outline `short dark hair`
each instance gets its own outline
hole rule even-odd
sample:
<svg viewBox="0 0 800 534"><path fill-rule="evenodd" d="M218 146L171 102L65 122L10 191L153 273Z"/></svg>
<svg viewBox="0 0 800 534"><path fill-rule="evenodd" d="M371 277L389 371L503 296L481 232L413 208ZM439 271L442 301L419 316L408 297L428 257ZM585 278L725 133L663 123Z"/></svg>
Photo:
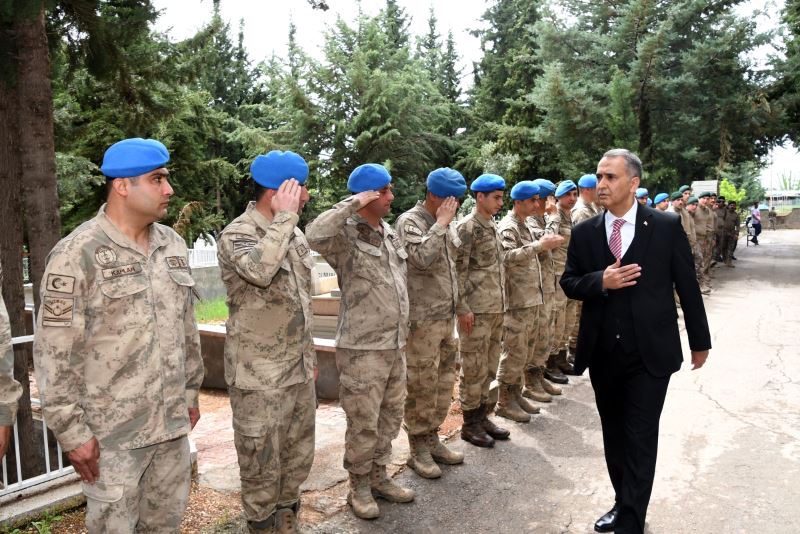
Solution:
<svg viewBox="0 0 800 534"><path fill-rule="evenodd" d="M254 183L254 198L256 202L260 201L263 196L268 190L269 189L262 186L255 182Z"/></svg>
<svg viewBox="0 0 800 534"><path fill-rule="evenodd" d="M621 157L625 159L627 169L630 177L637 176L641 179L643 179L643 169L641 160L637 155L629 150L619 148L621 149L613 149L606 152L602 158Z"/></svg>
<svg viewBox="0 0 800 534"><path fill-rule="evenodd" d="M113 184L114 180L119 179L124 179L129 180L131 184L136 185L139 179L139 175L134 177L122 178L108 178L106 181L106 200L108 199L113 188Z"/></svg>

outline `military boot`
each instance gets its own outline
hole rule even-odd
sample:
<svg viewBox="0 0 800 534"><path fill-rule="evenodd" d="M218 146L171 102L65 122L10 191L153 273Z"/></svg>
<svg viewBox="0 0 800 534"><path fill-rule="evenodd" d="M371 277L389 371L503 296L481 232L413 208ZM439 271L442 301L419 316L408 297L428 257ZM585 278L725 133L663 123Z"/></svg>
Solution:
<svg viewBox="0 0 800 534"><path fill-rule="evenodd" d="M535 415L540 413L540 409L522 396L522 385L515 385L513 388L513 395L515 396L517 403L523 410L529 414Z"/></svg>
<svg viewBox="0 0 800 534"><path fill-rule="evenodd" d="M539 376L541 385L543 390L548 394L552 396L557 396L562 394L562 390L557 386L553 384L543 376L545 372L544 368L540 368L540 372Z"/></svg>
<svg viewBox="0 0 800 534"><path fill-rule="evenodd" d="M432 457L436 462L451 465L461 464L464 460L464 454L461 452L454 451L448 448L445 444L441 442L436 431L432 431L426 435L428 448Z"/></svg>
<svg viewBox="0 0 800 534"><path fill-rule="evenodd" d="M297 526L297 519L295 513L295 511L289 508L283 508L277 510L275 514L275 530L276 534L297 534L298 531Z"/></svg>
<svg viewBox="0 0 800 534"><path fill-rule="evenodd" d="M544 372L544 377L548 380L555 383L562 384L567 384L569 381L568 377L564 375L555 363L556 355L551 354L548 358Z"/></svg>
<svg viewBox="0 0 800 534"><path fill-rule="evenodd" d="M513 385L501 384L499 390L499 398L495 407L495 415L502 417L518 422L530 422L530 415L520 407L512 390Z"/></svg>
<svg viewBox="0 0 800 534"><path fill-rule="evenodd" d="M273 534L275 531L275 513L266 519L258 521L247 521L247 529L249 534Z"/></svg>
<svg viewBox="0 0 800 534"><path fill-rule="evenodd" d="M350 472L349 477L349 482L350 488L347 497L347 502L351 505L354 515L363 519L373 519L379 517L380 511L378 506L372 494L370 486L370 475L358 475Z"/></svg>
<svg viewBox="0 0 800 534"><path fill-rule="evenodd" d="M567 349L561 349L555 357L554 364L566 375L576 375L576 373L573 364L569 362L567 355Z"/></svg>
<svg viewBox="0 0 800 534"><path fill-rule="evenodd" d="M472 410L464 410L463 415L464 419L464 423L461 430L461 438L479 447L489 448L494 446L494 439L484 429L481 423L482 416L480 408Z"/></svg>
<svg viewBox="0 0 800 534"><path fill-rule="evenodd" d="M574 366L575 362L576 348L576 346L572 345L574 346L569 346L568 350L567 361L570 364Z"/></svg>
<svg viewBox="0 0 800 534"><path fill-rule="evenodd" d="M551 395L546 392L543 387L542 384L543 379L541 375L542 371L539 367L532 367L525 370L525 386L522 392L523 396L538 402L548 403L553 401Z"/></svg>
<svg viewBox="0 0 800 534"><path fill-rule="evenodd" d="M408 466L421 477L431 479L439 478L442 475L441 470L434 460L429 449L428 444L427 435L409 435L410 455L407 461Z"/></svg>
<svg viewBox="0 0 800 534"><path fill-rule="evenodd" d="M399 485L387 475L386 466L373 463L370 475L370 484L373 495L394 503L406 503L414 500L415 494L413 490Z"/></svg>
<svg viewBox="0 0 800 534"><path fill-rule="evenodd" d="M485 432L495 440L508 440L510 436L510 431L494 424L487 416L489 412L489 404L482 404L479 409L480 423Z"/></svg>

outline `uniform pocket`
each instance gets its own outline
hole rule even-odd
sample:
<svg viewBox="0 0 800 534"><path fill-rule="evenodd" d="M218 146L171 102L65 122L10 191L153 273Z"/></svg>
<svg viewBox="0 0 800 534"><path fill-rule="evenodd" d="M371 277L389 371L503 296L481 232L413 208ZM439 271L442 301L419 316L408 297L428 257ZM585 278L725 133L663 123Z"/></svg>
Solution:
<svg viewBox="0 0 800 534"><path fill-rule="evenodd" d="M113 503L118 501L123 497L124 491L124 484L106 484L101 481L97 481L92 485L82 482L82 492L86 495L87 499L91 499L103 503Z"/></svg>

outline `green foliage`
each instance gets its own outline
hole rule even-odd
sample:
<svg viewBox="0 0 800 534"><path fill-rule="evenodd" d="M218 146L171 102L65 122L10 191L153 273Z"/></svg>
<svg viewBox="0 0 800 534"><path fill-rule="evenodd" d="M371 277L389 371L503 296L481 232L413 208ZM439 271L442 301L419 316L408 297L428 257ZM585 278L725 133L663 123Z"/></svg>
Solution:
<svg viewBox="0 0 800 534"><path fill-rule="evenodd" d="M726 201L736 201L739 206L741 206L746 194L746 191L738 189L736 186L726 179L722 179L719 186L719 195L725 197Z"/></svg>
<svg viewBox="0 0 800 534"><path fill-rule="evenodd" d="M216 299L199 301L195 303L195 316L198 323L211 323L225 321L228 317L229 311L224 298L221 297Z"/></svg>

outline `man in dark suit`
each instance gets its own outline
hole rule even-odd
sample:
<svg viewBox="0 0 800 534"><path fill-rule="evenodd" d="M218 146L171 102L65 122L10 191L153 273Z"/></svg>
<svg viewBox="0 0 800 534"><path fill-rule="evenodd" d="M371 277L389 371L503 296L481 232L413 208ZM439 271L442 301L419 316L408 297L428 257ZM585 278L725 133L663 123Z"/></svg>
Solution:
<svg viewBox="0 0 800 534"><path fill-rule="evenodd" d="M616 495L614 507L594 524L597 532L642 533L655 472L659 421L670 377L681 366L682 358L673 288L678 294L683 309L694 370L704 365L711 345L708 325L688 240L676 215L655 210L637 203L634 196L642 175L642 163L636 155L625 149L616 149L605 153L597 168L598 200L604 212L575 226L572 233L565 270L560 282L567 297L583 301L575 365L576 375L588 368L602 425L606 463Z"/></svg>

